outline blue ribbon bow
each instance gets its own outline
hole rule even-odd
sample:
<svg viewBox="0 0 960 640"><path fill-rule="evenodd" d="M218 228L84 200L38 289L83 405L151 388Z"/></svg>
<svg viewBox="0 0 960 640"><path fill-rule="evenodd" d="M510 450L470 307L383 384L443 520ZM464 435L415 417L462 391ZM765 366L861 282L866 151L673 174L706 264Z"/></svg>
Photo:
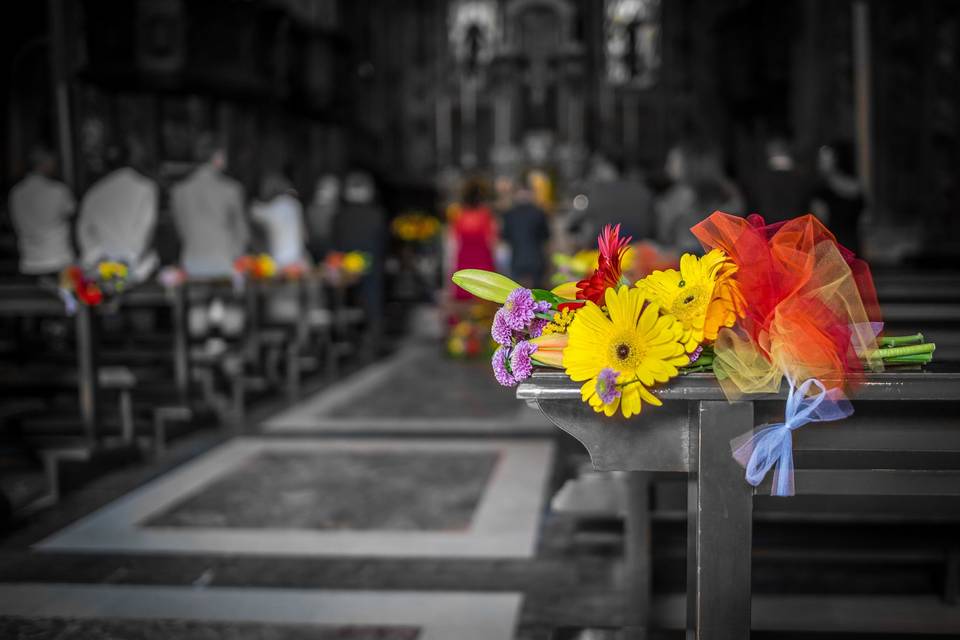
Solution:
<svg viewBox="0 0 960 640"><path fill-rule="evenodd" d="M772 424L759 430L746 433L731 441L733 456L746 470L746 481L753 486L758 486L770 470L775 467L771 491L772 496L794 496L794 473L792 443L792 431L810 422L839 420L853 414L852 404L838 392L828 392L821 381L811 378L802 383L798 388L791 379L786 405L785 422ZM809 395L812 387L819 389L814 395Z"/></svg>
<svg viewBox="0 0 960 640"><path fill-rule="evenodd" d="M77 310L77 300L73 293L63 288L58 288L58 294L64 304L65 312L66 316L74 316Z"/></svg>

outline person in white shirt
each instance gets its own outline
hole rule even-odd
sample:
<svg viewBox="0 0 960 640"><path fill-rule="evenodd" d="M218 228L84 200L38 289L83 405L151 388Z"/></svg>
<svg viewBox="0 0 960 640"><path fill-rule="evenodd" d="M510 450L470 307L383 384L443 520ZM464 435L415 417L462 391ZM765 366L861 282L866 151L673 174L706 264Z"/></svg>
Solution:
<svg viewBox="0 0 960 640"><path fill-rule="evenodd" d="M225 147L218 144L212 134L206 133L198 138L195 149L199 166L186 178L171 189L170 202L174 223L180 239L181 249L180 258L181 266L191 279L232 277L235 260L245 252L249 238L249 227L245 215L243 190L239 183L223 174L228 164ZM188 311L188 329L194 337L207 337L205 348L207 355L217 355L227 348L226 338L234 338L241 334L244 326L244 311L234 302L214 295L207 303L191 305Z"/></svg>
<svg viewBox="0 0 960 640"><path fill-rule="evenodd" d="M22 273L28 275L55 275L75 261L75 255L72 243L70 219L75 209L75 200L68 186L53 178L57 165L54 155L48 148L38 147L31 152L31 172L10 191L9 202L13 226L17 236L20 259L19 268Z"/></svg>
<svg viewBox="0 0 960 640"><path fill-rule="evenodd" d="M142 149L137 141L128 140L124 147L112 149L110 162L115 169L96 182L82 198L77 228L77 235L83 266L89 267L106 260L122 261L130 267L132 281L144 281L158 266L158 258L151 245L157 220L158 190L156 183L133 168L140 165L142 158Z"/></svg>
<svg viewBox="0 0 960 640"><path fill-rule="evenodd" d="M181 265L190 276L215 277L232 276L234 260L245 252L249 238L249 228L245 217L243 189L238 182L222 174L228 164L225 149L216 143L210 134L203 134L197 142L197 159L202 163L185 179L171 189L171 206L174 220L181 242Z"/></svg>
<svg viewBox="0 0 960 640"><path fill-rule="evenodd" d="M305 254L305 228L303 216L303 208L292 186L286 178L278 174L268 174L262 181L260 199L251 206L251 219L265 229L268 246L268 251L278 268L304 264Z"/></svg>
<svg viewBox="0 0 960 640"><path fill-rule="evenodd" d="M308 246L311 254L317 259L321 258L329 251L333 222L335 218L340 204L341 188L340 179L335 174L325 174L318 179L315 188L313 198L308 208L306 219L309 239Z"/></svg>

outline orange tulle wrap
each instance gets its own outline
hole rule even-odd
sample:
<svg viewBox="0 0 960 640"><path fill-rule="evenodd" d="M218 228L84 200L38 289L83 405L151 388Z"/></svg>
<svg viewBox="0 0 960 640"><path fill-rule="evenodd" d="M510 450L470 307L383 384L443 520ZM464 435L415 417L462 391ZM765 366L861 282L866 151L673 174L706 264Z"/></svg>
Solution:
<svg viewBox="0 0 960 640"><path fill-rule="evenodd" d="M839 243L825 226L811 214L768 226L758 214L745 219L718 211L691 229L706 250L718 248L726 252L737 266L736 278L746 305L738 329L724 328L719 333L715 346L714 370L729 399L752 393L778 391L784 374L798 384L811 377L821 380L828 389L848 390L865 366L872 370L882 370L882 362L876 354L876 333L881 321L876 292L868 265Z"/></svg>

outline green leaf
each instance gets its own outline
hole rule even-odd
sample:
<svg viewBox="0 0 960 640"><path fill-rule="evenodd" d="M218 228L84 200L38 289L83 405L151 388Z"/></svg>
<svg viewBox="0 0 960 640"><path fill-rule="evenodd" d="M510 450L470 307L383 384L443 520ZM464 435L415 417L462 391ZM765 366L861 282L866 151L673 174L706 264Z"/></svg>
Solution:
<svg viewBox="0 0 960 640"><path fill-rule="evenodd" d="M499 273L476 269L464 269L453 274L452 279L454 283L470 293L482 299L501 304L505 302L509 293L522 286Z"/></svg>
<svg viewBox="0 0 960 640"><path fill-rule="evenodd" d="M550 302L554 306L564 301L563 299L550 291L539 289L532 289L531 291L534 299L538 301L543 301Z"/></svg>

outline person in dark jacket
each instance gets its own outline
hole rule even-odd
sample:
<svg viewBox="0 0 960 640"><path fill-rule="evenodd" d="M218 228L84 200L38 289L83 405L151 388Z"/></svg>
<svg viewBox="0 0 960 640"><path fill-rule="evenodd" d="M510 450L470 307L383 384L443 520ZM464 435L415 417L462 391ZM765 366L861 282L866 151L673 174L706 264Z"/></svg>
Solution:
<svg viewBox="0 0 960 640"><path fill-rule="evenodd" d="M519 182L513 206L505 212L503 219L502 238L511 248L510 268L512 279L527 287L538 287L542 285L546 270L546 246L550 238L550 231L546 213L534 203L534 195L529 180L525 179Z"/></svg>
<svg viewBox="0 0 960 640"><path fill-rule="evenodd" d="M332 243L335 250L344 252L355 251L366 253L370 259L370 268L359 284L359 293L368 321L367 343L368 355L375 355L379 349L383 323L384 301L384 262L387 245L387 215L377 202L377 192L373 176L363 171L352 171L345 177L343 192L343 202L335 214L332 227Z"/></svg>

